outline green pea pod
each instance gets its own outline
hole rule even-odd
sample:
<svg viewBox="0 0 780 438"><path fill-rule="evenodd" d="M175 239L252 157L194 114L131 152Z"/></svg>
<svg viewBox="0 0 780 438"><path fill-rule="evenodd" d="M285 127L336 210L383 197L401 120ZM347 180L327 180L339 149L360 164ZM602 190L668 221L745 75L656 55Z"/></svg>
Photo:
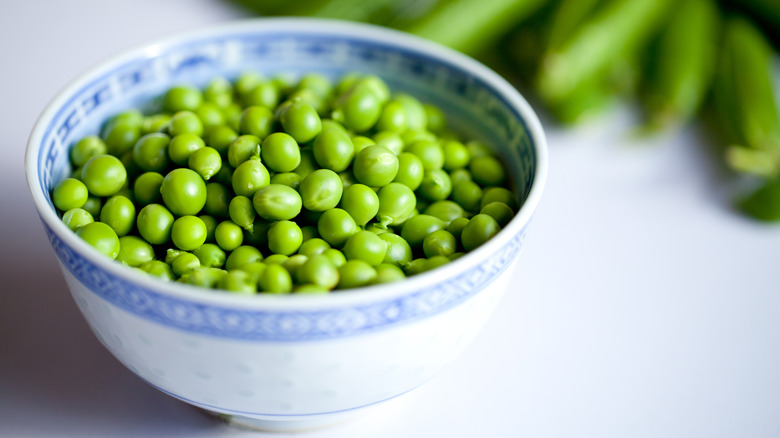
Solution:
<svg viewBox="0 0 780 438"><path fill-rule="evenodd" d="M685 0L677 5L674 12L662 29L659 38L652 45L648 59L644 91L641 95L648 119L648 129L655 130L685 123L693 118L698 111L708 92L716 62L719 19L718 7L714 0Z"/></svg>
<svg viewBox="0 0 780 438"><path fill-rule="evenodd" d="M607 75L615 62L634 53L644 46L665 17L672 0L611 0L600 8L562 43L560 47L550 51L543 57L535 84L540 96L550 103L561 101L585 84L600 76Z"/></svg>
<svg viewBox="0 0 780 438"><path fill-rule="evenodd" d="M560 49L565 43L576 31L596 10L599 6L604 4L607 0L563 0L558 3L549 25L546 37L546 46L548 52Z"/></svg>

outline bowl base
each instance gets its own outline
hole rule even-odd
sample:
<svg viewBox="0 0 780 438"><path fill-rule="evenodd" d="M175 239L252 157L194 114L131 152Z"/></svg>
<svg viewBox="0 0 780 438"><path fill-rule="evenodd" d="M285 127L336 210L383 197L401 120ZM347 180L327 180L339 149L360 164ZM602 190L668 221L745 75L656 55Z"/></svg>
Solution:
<svg viewBox="0 0 780 438"><path fill-rule="evenodd" d="M286 420L270 419L261 419L235 415L222 414L210 411L206 411L206 413L219 419L225 423L231 426L243 429L266 432L289 433L303 432L331 427L350 420L356 416L360 412L354 412L319 416L313 419L290 419Z"/></svg>

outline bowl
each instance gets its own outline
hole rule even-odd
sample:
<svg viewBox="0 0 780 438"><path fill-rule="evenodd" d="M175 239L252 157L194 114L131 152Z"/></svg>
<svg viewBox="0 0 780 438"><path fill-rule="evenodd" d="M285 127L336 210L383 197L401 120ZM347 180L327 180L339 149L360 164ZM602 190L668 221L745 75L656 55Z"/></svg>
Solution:
<svg viewBox="0 0 780 438"><path fill-rule="evenodd" d="M123 365L155 388L190 404L246 426L275 430L296 430L327 425L405 393L425 383L462 352L486 322L509 285L533 213L542 194L547 168L546 144L541 124L529 105L511 85L483 65L450 49L403 33L367 25L328 20L263 18L226 24L182 34L124 52L87 71L64 89L45 109L31 133L25 159L27 182L46 234L59 261L71 294L96 337ZM405 91L440 107L462 135L490 143L507 166L522 207L502 231L484 245L444 266L399 282L348 290L321 296L234 295L155 279L111 261L81 240L60 221L49 194L55 184L69 175L68 148L78 139L98 132L105 119L123 110L143 106L176 83L203 85L214 76L234 77L250 69L267 75L318 72L334 78L352 71L379 74L394 91Z"/></svg>

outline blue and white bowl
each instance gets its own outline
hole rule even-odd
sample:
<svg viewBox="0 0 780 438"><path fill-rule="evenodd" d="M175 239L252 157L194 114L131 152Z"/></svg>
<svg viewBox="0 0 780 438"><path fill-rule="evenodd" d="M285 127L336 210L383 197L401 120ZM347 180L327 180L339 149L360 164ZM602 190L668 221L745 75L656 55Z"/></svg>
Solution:
<svg viewBox="0 0 780 438"><path fill-rule="evenodd" d="M414 389L432 378L441 368L462 352L487 320L509 282L533 212L541 196L547 170L546 140L536 115L516 90L494 72L464 55L410 35L366 25L310 19L258 19L214 27L169 38L116 56L82 75L55 98L40 117L30 137L25 160L29 188L74 299L96 336L126 367L159 390L201 408L228 416L238 423L281 431L324 425ZM202 85L215 76L234 77L250 69L268 75L319 72L335 78L353 70L380 75L394 91L406 91L445 110L449 123L466 137L481 139L494 146L511 173L522 209L496 237L472 252L441 268L392 284L367 287L320 296L241 296L156 280L108 259L79 239L59 220L49 194L53 185L70 174L67 150L79 138L97 133L103 120L127 108L142 107L174 84L183 83Z"/></svg>

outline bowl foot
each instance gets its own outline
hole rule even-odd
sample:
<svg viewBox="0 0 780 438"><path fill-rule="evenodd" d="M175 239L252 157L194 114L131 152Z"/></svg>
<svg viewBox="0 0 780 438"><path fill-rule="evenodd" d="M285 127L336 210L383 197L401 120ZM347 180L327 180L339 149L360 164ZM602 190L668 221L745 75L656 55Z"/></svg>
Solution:
<svg viewBox="0 0 780 438"><path fill-rule="evenodd" d="M301 432L330 427L352 419L358 413L345 413L324 415L309 419L261 419L235 415L231 415L223 414L207 411L208 414L217 417L228 425L244 429L267 432L279 432L286 433Z"/></svg>

